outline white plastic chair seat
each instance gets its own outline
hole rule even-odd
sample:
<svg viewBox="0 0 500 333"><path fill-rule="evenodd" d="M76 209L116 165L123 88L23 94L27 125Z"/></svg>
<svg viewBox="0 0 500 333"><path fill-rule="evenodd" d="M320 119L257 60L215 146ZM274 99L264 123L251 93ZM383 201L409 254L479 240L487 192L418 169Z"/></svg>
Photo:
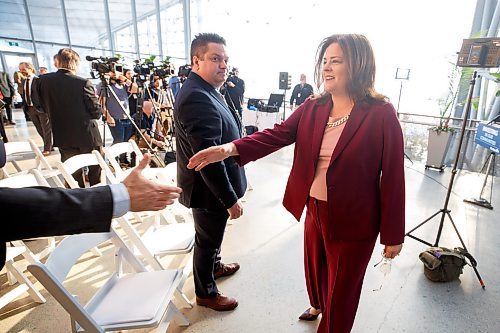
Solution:
<svg viewBox="0 0 500 333"><path fill-rule="evenodd" d="M166 332L172 317L176 316L180 325L190 324L171 301L184 276L180 269L169 269L158 271L147 271L145 267L130 251L124 242L112 230L108 233L92 233L67 236L58 246L47 260L45 264L37 262L28 266L29 270L69 314L72 320L72 329L73 333L82 331L103 333L109 331L117 331L147 328L156 328L155 332L160 333ZM105 283L92 297L88 303L82 306L79 295L67 289L64 283L70 270L82 255L90 249L111 239L115 247L115 269ZM123 273L124 261L133 272L129 273ZM86 281L82 287L90 287L91 281ZM96 264L96 268L103 267Z"/></svg>
<svg viewBox="0 0 500 333"><path fill-rule="evenodd" d="M91 301L86 307L92 316L100 326L111 326L120 323L123 330L123 323L129 323L135 326L134 323L143 322L141 326L145 327L149 324L144 322L158 321L164 313L163 309L169 302L175 290L174 283L180 273L178 270L164 270L166 271L147 272L124 275L120 278L111 279L103 289L106 290L105 294L99 295L99 303L96 304Z"/></svg>
<svg viewBox="0 0 500 333"><path fill-rule="evenodd" d="M174 254L186 253L190 252L194 244L194 236L195 232L193 223L174 223L176 224L162 225L152 232L147 232L141 237L144 243L151 252L157 254L169 253Z"/></svg>

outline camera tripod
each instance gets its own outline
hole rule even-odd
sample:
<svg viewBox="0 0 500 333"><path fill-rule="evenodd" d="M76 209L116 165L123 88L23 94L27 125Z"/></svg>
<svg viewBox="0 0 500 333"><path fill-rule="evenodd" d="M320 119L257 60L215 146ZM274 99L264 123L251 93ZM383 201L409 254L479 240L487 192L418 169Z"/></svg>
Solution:
<svg viewBox="0 0 500 333"><path fill-rule="evenodd" d="M166 151L167 152L175 153L173 141L173 137L175 133L175 130L173 118L173 107L175 100L173 93L171 89L168 85L160 87L160 88L158 93L151 91L150 87L146 85L146 90L147 94L154 103L152 103L153 111L155 115L160 128L161 133L157 133L152 128L151 130L155 135L159 134L163 136L167 144ZM161 105L165 104L169 107L164 111L166 119L164 121L161 112ZM153 93L153 92L156 94L156 99Z"/></svg>
<svg viewBox="0 0 500 333"><path fill-rule="evenodd" d="M113 89L109 86L109 82L104 76L103 74L99 73L101 82L101 88L99 94L100 97L103 101L103 105L106 106L106 99L112 96L116 102L121 108L123 113L128 119L134 127L136 131L142 138L148 147L148 150L153 154L156 159L160 161L162 167L166 167L163 161L157 154L157 153L146 139L140 129L135 122L131 117L118 98L116 94ZM105 143L105 135L106 131L105 130L106 120L103 125L104 126L103 133L103 140ZM108 111L106 107L105 115L107 119Z"/></svg>
<svg viewBox="0 0 500 333"><path fill-rule="evenodd" d="M459 160L465 132L466 126L470 112L473 92L477 75L477 71L475 71L471 80L470 83L466 106L465 112L460 133L459 141L459 145L457 150L449 184L443 208L442 208L418 225L404 235L430 246L438 247L444 223L445 217L448 217L461 243L464 250L468 252L467 248L454 222L450 213L451 212L448 208L449 201L452 188L457 171L457 167ZM434 244L432 244L413 235L411 233L431 220L439 214L441 217L437 235ZM477 277L482 288L485 289L485 285L475 265L471 265Z"/></svg>

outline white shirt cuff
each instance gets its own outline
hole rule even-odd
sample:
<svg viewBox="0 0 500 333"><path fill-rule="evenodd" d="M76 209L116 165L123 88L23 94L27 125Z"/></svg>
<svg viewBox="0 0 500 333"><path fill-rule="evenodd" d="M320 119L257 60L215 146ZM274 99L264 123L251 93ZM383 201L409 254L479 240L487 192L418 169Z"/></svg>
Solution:
<svg viewBox="0 0 500 333"><path fill-rule="evenodd" d="M112 193L113 203L113 218L119 217L127 213L130 209L130 197L128 191L123 183L113 184L109 185Z"/></svg>

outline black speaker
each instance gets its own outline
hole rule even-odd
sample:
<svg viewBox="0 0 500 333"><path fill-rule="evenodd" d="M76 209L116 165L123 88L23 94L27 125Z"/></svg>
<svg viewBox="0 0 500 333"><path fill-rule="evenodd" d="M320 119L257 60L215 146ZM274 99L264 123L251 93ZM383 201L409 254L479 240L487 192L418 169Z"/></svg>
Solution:
<svg viewBox="0 0 500 333"><path fill-rule="evenodd" d="M280 72L279 75L279 89L286 90L291 88L290 84L291 82L288 72Z"/></svg>

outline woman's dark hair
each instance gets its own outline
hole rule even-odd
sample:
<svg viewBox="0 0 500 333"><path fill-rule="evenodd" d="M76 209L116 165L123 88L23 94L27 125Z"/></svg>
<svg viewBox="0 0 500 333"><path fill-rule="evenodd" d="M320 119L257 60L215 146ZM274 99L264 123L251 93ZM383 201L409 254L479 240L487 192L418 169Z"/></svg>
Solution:
<svg viewBox="0 0 500 333"><path fill-rule="evenodd" d="M194 39L191 44L191 63L194 56L196 56L201 59L203 59L205 54L207 50L208 44L211 43L221 44L225 46L226 42L224 38L219 35L215 33L201 33L196 35Z"/></svg>
<svg viewBox="0 0 500 333"><path fill-rule="evenodd" d="M347 91L350 97L356 102L364 101L369 102L373 100L386 101L387 97L375 91L374 83L376 68L374 56L372 48L368 40L364 35L356 34L335 34L326 38L320 43L316 54L315 77L315 81L318 88L324 83L323 72L323 59L327 48L334 43L338 43L343 52L348 68L348 84ZM325 99L329 94L325 92Z"/></svg>

